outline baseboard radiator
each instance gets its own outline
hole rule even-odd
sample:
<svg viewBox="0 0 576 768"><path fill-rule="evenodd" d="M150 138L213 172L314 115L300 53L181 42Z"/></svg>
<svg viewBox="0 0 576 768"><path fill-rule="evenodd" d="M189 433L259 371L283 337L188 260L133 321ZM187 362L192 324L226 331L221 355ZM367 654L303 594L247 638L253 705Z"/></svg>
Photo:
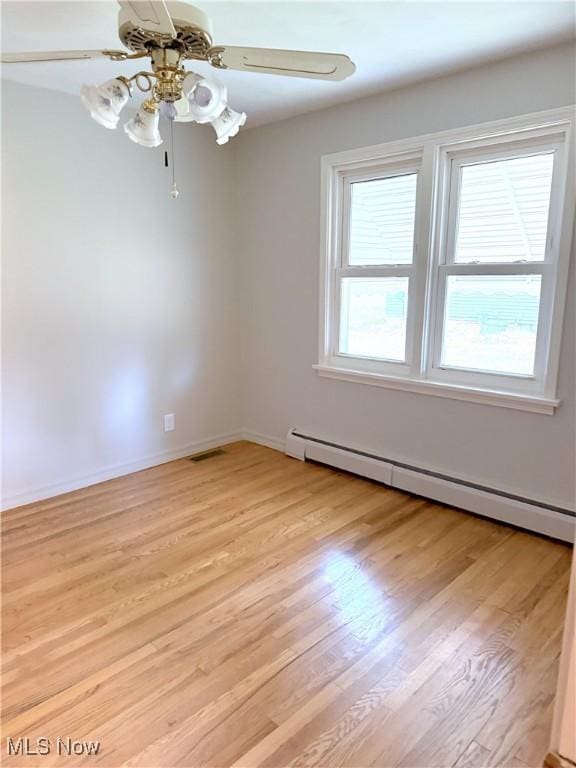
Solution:
<svg viewBox="0 0 576 768"><path fill-rule="evenodd" d="M472 483L331 442L306 433L302 430L292 428L286 438L286 454L301 460L312 460L380 482L386 485L472 512L490 518L571 543L575 541L576 513L572 510L548 505L499 490Z"/></svg>

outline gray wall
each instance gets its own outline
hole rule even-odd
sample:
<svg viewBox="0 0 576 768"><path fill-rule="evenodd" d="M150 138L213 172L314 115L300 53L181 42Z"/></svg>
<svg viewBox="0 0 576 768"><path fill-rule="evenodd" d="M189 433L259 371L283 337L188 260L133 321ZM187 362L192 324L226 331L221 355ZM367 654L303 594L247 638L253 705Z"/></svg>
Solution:
<svg viewBox="0 0 576 768"><path fill-rule="evenodd" d="M207 126L176 126L180 199L170 199L168 174L162 166L162 150L146 150L131 143L120 131L108 131L93 123L76 97L3 82L3 496L35 494L122 467L242 428L281 440L290 426L298 426L393 457L545 501L571 506L574 499L574 273L572 269L558 392L564 405L551 417L317 378L312 368L317 356L320 174L321 154L563 105L575 101L572 50L562 46L247 131L221 149ZM177 431L163 433L162 413L176 412Z"/></svg>
<svg viewBox="0 0 576 768"><path fill-rule="evenodd" d="M238 223L242 258L244 337L244 423L249 429L273 438L282 438L290 426L298 426L340 442L359 445L368 450L532 498L568 506L574 504L574 269L572 264L560 372L559 395L563 403L553 417L318 378L311 366L317 361L320 210L320 158L324 154L575 103L573 47L560 46L247 131L235 140Z"/></svg>
<svg viewBox="0 0 576 768"><path fill-rule="evenodd" d="M163 147L153 150L134 145L120 129L110 132L92 121L77 97L4 82L3 87L3 230L3 496L28 494L142 460L239 428L237 260L233 251L231 176L233 159L230 147L217 147L211 127L176 126L180 199L171 200L169 172L163 167ZM176 431L164 434L162 414L176 413Z"/></svg>

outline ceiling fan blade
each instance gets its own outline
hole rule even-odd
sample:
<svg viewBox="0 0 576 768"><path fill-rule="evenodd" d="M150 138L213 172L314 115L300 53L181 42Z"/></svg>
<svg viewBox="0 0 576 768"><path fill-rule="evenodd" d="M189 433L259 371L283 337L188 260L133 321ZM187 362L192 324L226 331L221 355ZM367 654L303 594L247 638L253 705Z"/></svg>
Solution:
<svg viewBox="0 0 576 768"><path fill-rule="evenodd" d="M356 66L347 55L339 54L245 47L223 46L210 49L208 55L214 66L238 70L297 77L331 80L343 80L355 72Z"/></svg>
<svg viewBox="0 0 576 768"><path fill-rule="evenodd" d="M77 51L52 51L36 52L0 53L0 61L3 63L24 63L29 62L52 61L77 60L105 57L109 53L99 50L79 50ZM127 55L123 52L118 52L119 55Z"/></svg>
<svg viewBox="0 0 576 768"><path fill-rule="evenodd" d="M135 27L139 27L143 29L175 38L176 32L165 1L163 0L117 0L122 9L128 16Z"/></svg>

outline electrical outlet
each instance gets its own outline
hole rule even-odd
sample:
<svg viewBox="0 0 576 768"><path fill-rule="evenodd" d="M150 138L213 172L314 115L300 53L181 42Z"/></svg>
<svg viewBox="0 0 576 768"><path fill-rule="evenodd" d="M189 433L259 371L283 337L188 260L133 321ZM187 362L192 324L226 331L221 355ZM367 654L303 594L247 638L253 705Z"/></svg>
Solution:
<svg viewBox="0 0 576 768"><path fill-rule="evenodd" d="M175 430L175 416L172 412L171 414L165 414L163 418L164 418L164 431L167 432Z"/></svg>

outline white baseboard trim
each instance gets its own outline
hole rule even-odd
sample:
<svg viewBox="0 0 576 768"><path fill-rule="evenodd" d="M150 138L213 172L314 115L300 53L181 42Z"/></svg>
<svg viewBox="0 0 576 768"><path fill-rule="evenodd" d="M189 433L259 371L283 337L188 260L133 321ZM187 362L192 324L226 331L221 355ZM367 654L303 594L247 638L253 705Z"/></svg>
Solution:
<svg viewBox="0 0 576 768"><path fill-rule="evenodd" d="M496 490L445 476L417 467L411 467L395 460L364 453L358 449L336 444L297 430L290 430L286 438L287 454L302 460L310 459L366 477L374 479L392 487L434 500L496 520L571 543L575 541L576 527L576 517L571 515L572 510L565 510Z"/></svg>
<svg viewBox="0 0 576 768"><path fill-rule="evenodd" d="M576 518L560 513L541 504L535 504L478 488L410 468L398 466L377 457L358 455L357 451L295 436L290 430L286 440L245 429L189 443L180 448L151 455L135 461L104 468L95 473L8 496L2 499L2 511L56 496L182 458L188 455L215 448L240 440L244 440L271 448L303 460L307 458L374 479L394 487L491 518L569 542L575 542Z"/></svg>
<svg viewBox="0 0 576 768"><path fill-rule="evenodd" d="M106 467L88 475L73 478L65 481L3 497L1 509L6 510L46 499L136 472L181 458L191 454L213 449L243 439L252 439L244 436L244 430L221 435L189 443L179 448L154 454L131 462Z"/></svg>
<svg viewBox="0 0 576 768"><path fill-rule="evenodd" d="M284 439L271 436L245 429L242 430L242 439L251 442L277 450L284 453L286 448L286 442Z"/></svg>

